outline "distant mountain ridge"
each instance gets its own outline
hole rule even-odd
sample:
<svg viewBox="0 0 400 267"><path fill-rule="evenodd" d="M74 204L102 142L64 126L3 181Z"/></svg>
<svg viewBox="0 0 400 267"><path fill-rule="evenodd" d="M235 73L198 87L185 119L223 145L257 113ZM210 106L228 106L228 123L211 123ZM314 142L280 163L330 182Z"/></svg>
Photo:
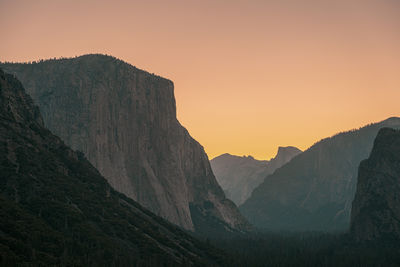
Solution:
<svg viewBox="0 0 400 267"><path fill-rule="evenodd" d="M348 229L350 225L350 218L351 204L354 198L356 187L358 165L370 154L374 139L380 129L384 127L400 128L400 118L393 117L381 122L372 124L359 129L341 133L329 138L324 139L318 142L267 177L253 192L251 196L240 208L242 212L256 227L273 230L282 230L303 231L314 230L331 231L338 230L343 231Z"/></svg>
<svg viewBox="0 0 400 267"><path fill-rule="evenodd" d="M10 75L0 70L0 266L171 266L216 265L220 255L211 248L193 238L178 227L155 215L124 195L115 191L91 164L86 159L83 154L72 150L64 144L62 140L45 128L39 109L34 105L32 100L25 92L20 82Z"/></svg>
<svg viewBox="0 0 400 267"><path fill-rule="evenodd" d="M299 149L293 146L288 146L284 147L280 146L279 148L278 146L278 151L275 157L270 159L269 164L268 164L272 174L276 169L277 169L284 165L288 162L294 157L303 152Z"/></svg>
<svg viewBox="0 0 400 267"><path fill-rule="evenodd" d="M364 242L367 241L396 241L398 245L400 241L400 141L400 130L396 130L389 128L384 128L379 131L369 158L361 162L359 167L357 189L354 201L352 205L350 234L358 241Z"/></svg>
<svg viewBox="0 0 400 267"><path fill-rule="evenodd" d="M211 224L216 231L246 231L251 228L232 201L227 199L214 177L207 157L202 146L190 136L186 129L181 126L176 117L176 109L173 83L169 80L148 73L110 56L94 54L86 55L71 59L48 60L31 64L0 64L7 71L16 75L40 108L46 126L74 149L82 151L93 164L115 189L135 200L158 215L186 229L199 232L209 232Z"/></svg>
<svg viewBox="0 0 400 267"><path fill-rule="evenodd" d="M242 204L250 196L252 192L264 179L268 175L274 172L278 168L285 164L302 151L297 148L292 146L280 147L278 149L277 155L269 161L265 160L260 161L255 159L251 156L243 156L243 157L231 155L226 153L216 157L210 161L214 173L218 182L221 186L227 196L238 205Z"/></svg>

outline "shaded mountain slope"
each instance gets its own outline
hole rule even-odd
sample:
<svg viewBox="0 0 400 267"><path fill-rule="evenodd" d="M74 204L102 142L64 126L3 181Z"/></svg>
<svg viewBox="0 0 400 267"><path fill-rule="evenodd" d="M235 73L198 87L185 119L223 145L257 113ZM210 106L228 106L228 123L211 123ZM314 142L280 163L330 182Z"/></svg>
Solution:
<svg viewBox="0 0 400 267"><path fill-rule="evenodd" d="M357 171L359 163L368 156L372 148L373 141L380 128L385 127L400 128L400 119L395 117L359 129L338 134L330 138L324 139L317 143L266 178L262 184L254 190L252 195L240 208L243 214L257 227L276 230L321 230L325 231L338 230L347 230L350 223L351 204L355 196Z"/></svg>
<svg viewBox="0 0 400 267"><path fill-rule="evenodd" d="M115 191L91 164L87 161L82 153L71 150L57 137L44 127L39 110L25 93L20 82L10 75L0 70L0 265L5 266L25 265L34 266L44 265L71 266L152 266L201 265L216 264L219 257L212 249L199 242L176 226L153 214L122 194Z"/></svg>
<svg viewBox="0 0 400 267"><path fill-rule="evenodd" d="M233 203L225 197L213 174L207 157L202 146L191 137L185 128L181 126L176 117L176 109L172 82L168 80L138 69L122 61L109 56L99 55L86 55L71 59L49 60L32 64L2 64L3 68L19 78L40 109L46 126L74 149L82 151L91 162L116 190L135 200L153 212L186 229L205 233L210 229L201 227L214 225L215 231L245 231L249 229L249 225Z"/></svg>
<svg viewBox="0 0 400 267"><path fill-rule="evenodd" d="M351 233L354 238L359 241L396 241L400 245L400 131L388 128L383 128L379 132L375 140L371 154L368 159L362 161L359 167L357 189L355 198L353 202L351 216Z"/></svg>
<svg viewBox="0 0 400 267"><path fill-rule="evenodd" d="M274 172L278 168L285 164L302 151L298 149L290 146L288 147L279 147L276 157L271 159L270 161L265 160L263 161L257 160L250 156L243 156L243 157L231 155L226 153L214 158L210 162L213 171L219 184L220 184L227 197L239 205L249 198L252 192L258 185L262 183L266 176Z"/></svg>

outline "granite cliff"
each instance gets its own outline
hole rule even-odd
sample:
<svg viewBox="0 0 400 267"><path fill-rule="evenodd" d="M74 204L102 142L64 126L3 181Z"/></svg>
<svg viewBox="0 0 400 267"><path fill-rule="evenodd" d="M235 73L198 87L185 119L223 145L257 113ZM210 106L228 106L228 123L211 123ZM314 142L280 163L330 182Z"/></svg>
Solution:
<svg viewBox="0 0 400 267"><path fill-rule="evenodd" d="M373 141L380 128L385 127L400 128L400 118L393 117L381 122L369 125L360 129L338 134L330 138L324 139L315 144L267 177L253 192L251 196L240 208L243 214L257 227L275 230L292 230L299 231L316 230L329 231L338 230L342 231L348 230L350 223L351 204L355 196L358 167L361 161L367 158L372 148Z"/></svg>
<svg viewBox="0 0 400 267"><path fill-rule="evenodd" d="M188 131L177 121L173 82L141 70L113 57L95 54L69 59L49 60L31 64L1 64L5 70L17 76L40 109L46 126L74 149L82 151L91 162L116 190L123 193L158 215L186 229L199 232L209 231L208 226L212 224L217 231L245 231L249 229L248 223L240 213L234 203L227 199L215 178L206 155L202 146L190 136Z"/></svg>
<svg viewBox="0 0 400 267"><path fill-rule="evenodd" d="M270 174L291 160L291 159L302 151L294 147L288 146L290 147L279 147L276 157L269 160L262 160L264 161L257 160L250 156L243 156L243 157L232 155L226 153L216 157L210 161L212 169L218 182L221 186L228 198L235 202L235 204L240 205L249 198L253 190L262 183L266 176Z"/></svg>
<svg viewBox="0 0 400 267"><path fill-rule="evenodd" d="M268 164L270 171L270 173L272 173L277 169L281 167L287 163L293 158L302 152L301 150L297 148L292 146L282 147L280 146L276 155L273 159L272 157L268 163Z"/></svg>
<svg viewBox="0 0 400 267"><path fill-rule="evenodd" d="M7 266L189 266L216 265L220 258L220 254L207 245L198 241L178 227L155 215L124 195L114 190L93 166L89 163L81 152L75 152L65 145L62 140L45 128L38 108L33 105L33 101L25 92L20 82L14 76L4 73L0 68L0 266Z"/></svg>
<svg viewBox="0 0 400 267"><path fill-rule="evenodd" d="M375 140L373 148L369 158L361 162L358 173L357 191L352 205L351 220L351 235L358 241L387 241L391 240L400 242L400 135L400 131L389 128L383 128L379 132Z"/></svg>

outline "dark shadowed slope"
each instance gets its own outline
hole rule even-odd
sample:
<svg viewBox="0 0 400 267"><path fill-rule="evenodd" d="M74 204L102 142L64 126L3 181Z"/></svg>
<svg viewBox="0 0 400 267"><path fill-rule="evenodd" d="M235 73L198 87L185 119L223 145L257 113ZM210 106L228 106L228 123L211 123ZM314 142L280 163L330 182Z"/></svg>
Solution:
<svg viewBox="0 0 400 267"><path fill-rule="evenodd" d="M216 263L217 258L211 248L205 246L172 224L153 214L122 194L115 191L99 173L84 157L82 153L71 150L57 137L44 127L39 110L25 93L20 82L13 77L0 70L0 266L15 266L16 262L33 266L134 266L138 264L144 266L206 265Z"/></svg>
<svg viewBox="0 0 400 267"><path fill-rule="evenodd" d="M361 162L359 169L358 176L357 191L353 202L351 216L351 232L353 237L359 241L397 241L400 245L400 131L388 128L385 128L380 130L375 140L373 149L369 158Z"/></svg>
<svg viewBox="0 0 400 267"><path fill-rule="evenodd" d="M278 168L285 164L302 151L298 149L290 146L288 147L279 147L276 157L267 162L267 160L263 161L257 160L250 156L245 156L241 157L228 154L223 154L215 158L210 161L212 169L218 182L221 186L228 198L235 202L235 204L239 205L249 198L252 192L258 185L262 183L266 176L274 172Z"/></svg>
<svg viewBox="0 0 400 267"><path fill-rule="evenodd" d="M210 228L204 226L213 225L216 231L244 231L249 229L249 225L233 203L225 197L213 174L207 157L202 146L192 138L177 120L173 86L171 81L138 69L122 61L109 56L99 55L87 55L71 59L50 60L32 64L3 64L4 69L17 76L40 109L46 126L74 149L82 151L93 164L115 189L135 200L155 213L186 229L204 233Z"/></svg>
<svg viewBox="0 0 400 267"><path fill-rule="evenodd" d="M339 134L321 141L317 143L266 178L264 182L254 190L252 195L240 208L243 214L257 227L278 230L347 230L350 223L351 204L354 198L356 187L356 181L358 166L362 159L367 158L372 148L373 141L380 128L385 127L400 128L400 118L391 118L384 121L355 130Z"/></svg>

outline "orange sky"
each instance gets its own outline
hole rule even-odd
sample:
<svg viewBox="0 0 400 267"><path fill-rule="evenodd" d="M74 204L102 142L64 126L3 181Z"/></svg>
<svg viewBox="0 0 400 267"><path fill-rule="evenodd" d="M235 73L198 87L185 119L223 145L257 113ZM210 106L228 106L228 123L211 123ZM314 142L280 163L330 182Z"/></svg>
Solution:
<svg viewBox="0 0 400 267"><path fill-rule="evenodd" d="M138 67L174 80L179 120L204 147L210 158L226 152L239 155L249 154L260 159L268 159L276 154L277 146L293 145L305 149L320 139L341 131L354 128L392 116L400 116L400 0L330 0L224 1L220 0L152 1L48 0L23 1L17 0L0 0L0 61L25 61L62 56L66 57L90 53L107 53L122 59Z"/></svg>

